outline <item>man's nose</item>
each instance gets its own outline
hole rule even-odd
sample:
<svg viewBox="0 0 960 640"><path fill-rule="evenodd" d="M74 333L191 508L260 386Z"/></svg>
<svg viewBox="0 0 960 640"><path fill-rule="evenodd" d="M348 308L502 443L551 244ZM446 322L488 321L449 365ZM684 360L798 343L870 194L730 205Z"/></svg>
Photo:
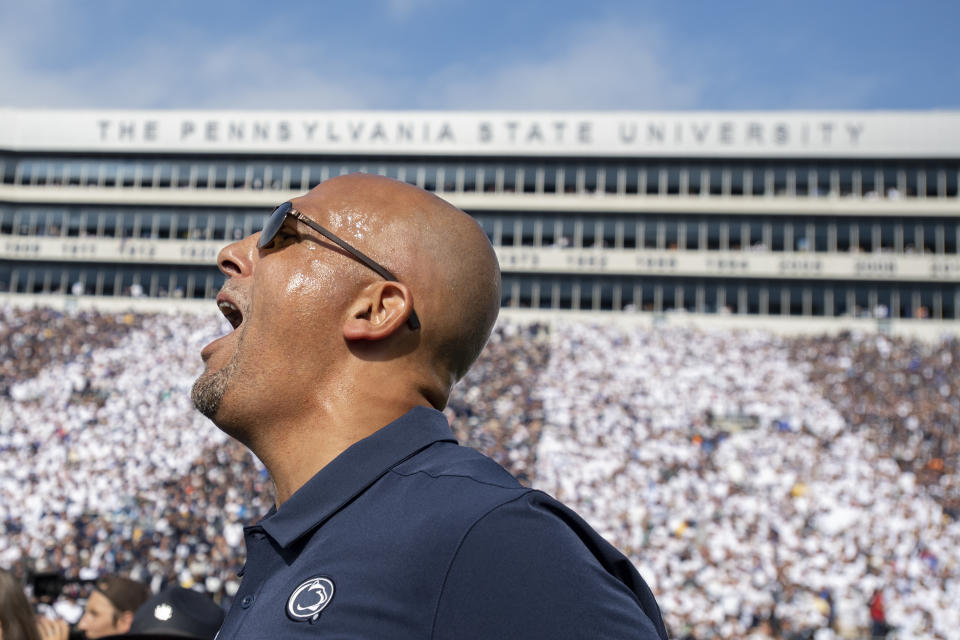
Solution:
<svg viewBox="0 0 960 640"><path fill-rule="evenodd" d="M220 251L217 258L217 263L220 270L229 277L236 277L250 275L258 251L257 244L260 233L257 232L239 241L229 244Z"/></svg>

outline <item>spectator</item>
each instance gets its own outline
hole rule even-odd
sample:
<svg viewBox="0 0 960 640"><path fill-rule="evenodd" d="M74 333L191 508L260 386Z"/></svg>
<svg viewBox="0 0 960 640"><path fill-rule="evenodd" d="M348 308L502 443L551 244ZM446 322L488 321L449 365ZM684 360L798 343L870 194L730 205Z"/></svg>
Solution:
<svg viewBox="0 0 960 640"><path fill-rule="evenodd" d="M889 630L886 618L883 593L882 589L875 589L870 599L869 605L871 624L871 637L875 639L878 638L885 638Z"/></svg>
<svg viewBox="0 0 960 640"><path fill-rule="evenodd" d="M108 575L97 582L96 587L87 600L84 612L77 625L78 629L84 632L87 638L94 639L112 635L126 633L130 628L135 612L149 597L149 589L141 583L118 575Z"/></svg>
<svg viewBox="0 0 960 640"><path fill-rule="evenodd" d="M128 631L122 635L107 636L111 640L213 640L217 634L224 617L224 611L219 607L206 595L177 586L173 586L150 598L137 610Z"/></svg>
<svg viewBox="0 0 960 640"><path fill-rule="evenodd" d="M40 637L34 615L21 584L10 572L0 569L0 640L40 640Z"/></svg>

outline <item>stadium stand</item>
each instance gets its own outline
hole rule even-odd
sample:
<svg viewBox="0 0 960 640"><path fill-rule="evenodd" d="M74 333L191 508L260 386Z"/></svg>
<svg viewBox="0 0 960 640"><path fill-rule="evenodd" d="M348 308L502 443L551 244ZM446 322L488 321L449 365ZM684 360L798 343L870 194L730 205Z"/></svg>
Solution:
<svg viewBox="0 0 960 640"><path fill-rule="evenodd" d="M456 390L446 411L461 441L485 450L527 483L565 500L632 559L656 593L673 638L864 637L869 631L871 598L881 592L892 638L958 638L960 619L960 524L957 520L957 417L960 406L960 355L955 339L931 345L878 335L788 338L758 332L627 327L570 321L541 325L504 320L498 327L483 357ZM199 349L223 327L210 315L128 314L2 309L0 318L0 566L24 575L45 570L86 577L118 571L161 587L174 582L206 591L225 604L234 593L243 559L242 526L266 511L272 500L270 481L257 461L190 408L188 391L200 369Z"/></svg>
<svg viewBox="0 0 960 640"><path fill-rule="evenodd" d="M960 343L955 338L942 341L933 347L917 342L845 333L837 336L798 339L794 343L794 360L818 363L810 372L811 378L842 415L848 427L861 432L894 458L902 470L911 472L938 498L953 519L960 517L960 487L956 483L956 472L960 466L960 400L956 387L956 363L960 361Z"/></svg>

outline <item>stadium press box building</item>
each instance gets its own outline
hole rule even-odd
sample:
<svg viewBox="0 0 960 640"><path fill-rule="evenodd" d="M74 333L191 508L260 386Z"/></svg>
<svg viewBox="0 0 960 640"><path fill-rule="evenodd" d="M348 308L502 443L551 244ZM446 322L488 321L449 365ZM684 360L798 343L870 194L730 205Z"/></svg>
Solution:
<svg viewBox="0 0 960 640"><path fill-rule="evenodd" d="M960 112L339 112L55 111L0 109L0 296L15 302L70 304L111 302L119 305L183 304L214 297L223 280L214 262L222 245L256 231L274 206L330 177L358 171L386 175L440 194L478 219L496 249L504 274L503 307L546 316L560 310L668 322L674 318L802 327L838 327L858 323L955 331L960 324Z"/></svg>

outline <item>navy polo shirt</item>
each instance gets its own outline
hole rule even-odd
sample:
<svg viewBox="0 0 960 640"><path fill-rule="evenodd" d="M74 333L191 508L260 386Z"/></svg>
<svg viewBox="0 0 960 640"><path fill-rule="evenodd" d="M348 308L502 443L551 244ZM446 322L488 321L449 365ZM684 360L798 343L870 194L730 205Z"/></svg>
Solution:
<svg viewBox="0 0 960 640"><path fill-rule="evenodd" d="M572 638L667 638L656 600L631 563L570 510L543 493L523 487L499 465L474 450L457 444L442 413L420 406L347 449L312 478L279 508L245 530L247 557L242 582L217 638L221 640L240 638L423 639Z"/></svg>

